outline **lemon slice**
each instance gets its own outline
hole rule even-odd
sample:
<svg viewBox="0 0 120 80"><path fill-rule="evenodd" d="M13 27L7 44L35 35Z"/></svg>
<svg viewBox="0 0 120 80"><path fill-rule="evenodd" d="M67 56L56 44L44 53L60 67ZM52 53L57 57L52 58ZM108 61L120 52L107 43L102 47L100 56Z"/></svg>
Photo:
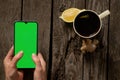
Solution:
<svg viewBox="0 0 120 80"><path fill-rule="evenodd" d="M65 12L64 10L61 16L58 18L60 18L64 21L70 23L74 21L74 19L81 10L76 8L68 8L70 9L66 9Z"/></svg>

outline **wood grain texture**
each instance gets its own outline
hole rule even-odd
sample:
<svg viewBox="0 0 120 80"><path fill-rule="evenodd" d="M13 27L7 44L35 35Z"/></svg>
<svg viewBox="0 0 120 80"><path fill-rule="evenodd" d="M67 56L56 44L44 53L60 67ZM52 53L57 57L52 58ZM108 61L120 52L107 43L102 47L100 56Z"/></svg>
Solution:
<svg viewBox="0 0 120 80"><path fill-rule="evenodd" d="M0 0L0 53L0 80L5 80L3 61L9 49L13 44L13 23L20 20L22 16L23 20L26 21L37 21L39 25L38 44L38 49L43 55L47 63L47 71L51 71L51 75L49 74L47 75L51 76L51 80L119 80L120 78L120 47L120 38L119 36L120 32L119 28L120 24L120 9L119 11L120 5L120 0L67 0L53 0L53 7L51 3L52 0L23 0L23 6L22 5L21 0ZM80 50L82 40L79 36L75 34L72 27L72 23L70 24L64 23L59 17L64 10L69 8L71 7L75 7L81 9L85 8L86 6L86 9L90 9L95 11L99 14L105 10L110 8L109 7L110 5L111 16L110 14L110 19L107 17L102 20L103 26L102 24L103 27L100 33L95 37L91 39L98 39L100 42L98 46L98 47L94 53L88 53L83 55ZM24 75L24 80L33 80L33 70L24 70L25 74ZM52 64L49 65L52 66L52 70L48 65L49 63L49 59L52 59ZM51 46L52 48L52 56L50 56L49 49ZM50 44L50 37L52 38L52 46ZM22 15L21 14L21 7L23 7L23 11ZM53 10L53 11L51 15L51 6ZM49 30L53 28L52 32ZM52 36L49 35L52 33ZM53 20L51 18L52 16Z"/></svg>
<svg viewBox="0 0 120 80"><path fill-rule="evenodd" d="M110 5L111 15L110 16L110 20L109 35L109 56L108 71L108 80L120 80L120 36L119 38L120 34L120 9L119 11L120 7L120 0L111 0Z"/></svg>
<svg viewBox="0 0 120 80"><path fill-rule="evenodd" d="M85 4L84 0L53 0L53 36L52 43L53 41L52 50L52 69L51 80L82 80L82 72L83 60L82 62L83 56L80 51L81 42L81 38L77 35L75 33L73 30L72 23L70 24L65 23L60 19L59 18L59 17L64 10L69 8L74 7L81 9L83 9L85 5L83 4Z"/></svg>
<svg viewBox="0 0 120 80"><path fill-rule="evenodd" d="M107 51L108 43L107 45L108 41L107 43L108 29L108 16L106 19L105 17L102 21L102 27L103 27L100 33L95 37L92 39L96 39L99 40L100 43L99 43L98 47L94 53L88 53L84 55L84 67L83 80L107 80L106 73L107 75L107 69L106 71L107 65ZM86 9L94 10L95 11L99 14L107 9L109 9L109 0L86 0Z"/></svg>
<svg viewBox="0 0 120 80"><path fill-rule="evenodd" d="M13 44L13 29L14 23L16 20L20 20L21 5L21 0L0 0L0 80L5 80L4 71L3 62L4 58L6 55L8 51Z"/></svg>
<svg viewBox="0 0 120 80"><path fill-rule="evenodd" d="M50 27L51 19L51 0L42 0L44 1L38 0L23 0L23 21L34 21L38 22L38 51L42 53L45 60L47 64L47 70L49 67L48 68L49 59L49 55L50 39L50 29L51 25ZM32 78L30 78L30 75L32 75L31 72L33 71L26 70L31 73L30 74L29 76L26 71L26 76L25 76L26 78L24 79L29 80L31 79L32 80Z"/></svg>

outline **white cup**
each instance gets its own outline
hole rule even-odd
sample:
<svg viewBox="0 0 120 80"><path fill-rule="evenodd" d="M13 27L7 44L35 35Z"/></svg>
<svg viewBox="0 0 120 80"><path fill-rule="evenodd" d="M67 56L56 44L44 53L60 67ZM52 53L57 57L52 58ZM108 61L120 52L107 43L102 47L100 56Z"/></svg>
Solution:
<svg viewBox="0 0 120 80"><path fill-rule="evenodd" d="M100 31L102 27L102 23L101 19L109 15L111 13L109 12L111 11L107 10L103 12L99 15L94 11L92 10L81 10L79 14L75 17L73 24L73 26L75 33L77 33L80 37L85 38L91 38L97 35Z"/></svg>

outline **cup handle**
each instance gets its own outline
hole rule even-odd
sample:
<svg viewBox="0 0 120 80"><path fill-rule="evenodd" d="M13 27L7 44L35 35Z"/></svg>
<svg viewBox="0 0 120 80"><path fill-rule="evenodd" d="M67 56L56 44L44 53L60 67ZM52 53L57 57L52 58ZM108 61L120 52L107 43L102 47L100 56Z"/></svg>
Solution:
<svg viewBox="0 0 120 80"><path fill-rule="evenodd" d="M98 16L102 19L107 16L110 15L110 11L108 10L107 10L103 12Z"/></svg>

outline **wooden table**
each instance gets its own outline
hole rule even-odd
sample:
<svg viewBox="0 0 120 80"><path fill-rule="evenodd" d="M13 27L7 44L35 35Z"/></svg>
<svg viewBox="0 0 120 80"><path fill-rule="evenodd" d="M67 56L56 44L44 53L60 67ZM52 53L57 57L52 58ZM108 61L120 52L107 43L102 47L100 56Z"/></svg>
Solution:
<svg viewBox="0 0 120 80"><path fill-rule="evenodd" d="M0 0L0 80L4 80L5 78L4 73L3 60L9 49L13 44L13 23L16 21L21 21L19 20L28 21L37 21L39 24L39 43L38 41L39 48L38 50L42 53L47 63L48 80L120 80L120 27L120 0ZM59 17L64 10L69 8L74 7L75 7L81 9L90 9L96 11L98 14L102 12L107 9L110 9L111 15L107 17L102 20L103 26L102 24L103 27L100 33L94 38L99 40L100 42L95 52L93 53L82 54L80 50L82 39L73 31L72 24L67 24L62 21ZM29 76L33 73L28 70L29 71L25 71L25 80L31 80L33 79Z"/></svg>

